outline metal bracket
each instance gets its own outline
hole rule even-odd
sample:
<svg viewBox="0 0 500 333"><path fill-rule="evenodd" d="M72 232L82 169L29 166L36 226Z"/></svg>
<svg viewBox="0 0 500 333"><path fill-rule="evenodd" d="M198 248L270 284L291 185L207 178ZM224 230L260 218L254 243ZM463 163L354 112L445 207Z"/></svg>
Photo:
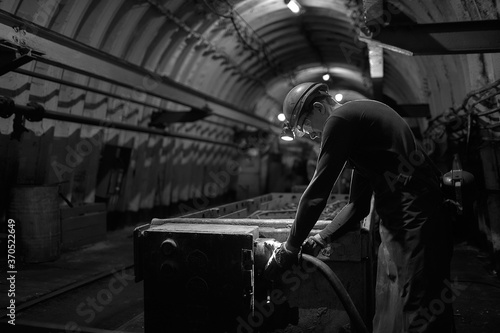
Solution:
<svg viewBox="0 0 500 333"><path fill-rule="evenodd" d="M42 55L41 53L32 50L26 47L20 46L5 40L0 40L0 76L5 74L22 66L31 61L36 59L36 57Z"/></svg>
<svg viewBox="0 0 500 333"><path fill-rule="evenodd" d="M28 38L26 29L18 26L12 26L13 32L9 33L10 39L6 39L4 38L0 39L0 76L20 67L29 62L43 55L43 53L35 50L31 47Z"/></svg>

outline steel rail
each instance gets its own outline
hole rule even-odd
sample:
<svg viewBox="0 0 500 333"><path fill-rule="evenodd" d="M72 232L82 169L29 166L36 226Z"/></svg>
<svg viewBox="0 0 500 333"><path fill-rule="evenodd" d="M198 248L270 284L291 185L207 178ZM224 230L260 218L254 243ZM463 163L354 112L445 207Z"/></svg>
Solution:
<svg viewBox="0 0 500 333"><path fill-rule="evenodd" d="M140 105L157 109L161 109L158 105L154 105L149 103L136 100L130 97L120 95L115 93L109 92L104 91L99 89L86 86L81 84L70 82L57 78L51 76L22 69L16 69L12 71L24 75L29 76L48 81L74 88L79 89L109 97L131 102Z"/></svg>
<svg viewBox="0 0 500 333"><path fill-rule="evenodd" d="M97 126L115 129L119 129L156 135L190 140L228 146L233 148L237 148L236 144L232 142L225 142L183 134L173 133L158 129L149 128L141 126L128 124L101 119L71 114L67 114L43 109L41 106L23 106L14 104L12 110L14 114L27 117L27 121L38 121L44 118L47 119L66 121L81 124ZM36 120L29 120L31 119L38 119Z"/></svg>
<svg viewBox="0 0 500 333"><path fill-rule="evenodd" d="M72 82L60 79L43 74L18 68L12 71L20 74L35 77L44 80L79 89L109 97L131 102L137 104L147 107L155 108L160 110L162 108L156 105L155 105L117 94L112 93ZM205 119L198 120L216 125L230 128L234 129L233 126ZM207 117L214 116L220 117L226 119L216 114L212 114ZM227 119L235 123L241 123L233 119Z"/></svg>
<svg viewBox="0 0 500 333"><path fill-rule="evenodd" d="M135 264L130 264L110 272L106 272L95 275L81 281L73 283L61 288L20 304L21 305L16 305L16 312L20 312L36 305L43 302L56 297L60 295L79 288L90 284L107 277L113 275L118 271L121 271L133 268ZM7 317L7 313L0 317L1 318Z"/></svg>

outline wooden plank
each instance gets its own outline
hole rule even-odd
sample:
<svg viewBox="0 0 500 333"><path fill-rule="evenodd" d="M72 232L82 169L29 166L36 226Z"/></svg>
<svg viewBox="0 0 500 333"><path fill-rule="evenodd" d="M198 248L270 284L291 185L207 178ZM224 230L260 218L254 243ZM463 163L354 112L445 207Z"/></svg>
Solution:
<svg viewBox="0 0 500 333"><path fill-rule="evenodd" d="M95 213L90 213L79 216L75 216L69 217L63 219L61 225L61 231L65 232L77 230L88 229L91 231L95 230L96 233L105 233L106 229L106 212L97 212Z"/></svg>
<svg viewBox="0 0 500 333"><path fill-rule="evenodd" d="M71 208L69 207L61 208L61 218L64 219L71 217L87 214L106 211L106 205L103 203L92 203L90 204L86 204L84 205Z"/></svg>

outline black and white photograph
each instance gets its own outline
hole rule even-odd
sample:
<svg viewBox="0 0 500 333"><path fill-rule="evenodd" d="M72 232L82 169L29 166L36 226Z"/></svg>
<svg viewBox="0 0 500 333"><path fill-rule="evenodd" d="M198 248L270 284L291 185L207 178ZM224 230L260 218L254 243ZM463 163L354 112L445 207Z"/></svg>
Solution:
<svg viewBox="0 0 500 333"><path fill-rule="evenodd" d="M32 333L498 333L500 325L500 0L0 0L0 332Z"/></svg>

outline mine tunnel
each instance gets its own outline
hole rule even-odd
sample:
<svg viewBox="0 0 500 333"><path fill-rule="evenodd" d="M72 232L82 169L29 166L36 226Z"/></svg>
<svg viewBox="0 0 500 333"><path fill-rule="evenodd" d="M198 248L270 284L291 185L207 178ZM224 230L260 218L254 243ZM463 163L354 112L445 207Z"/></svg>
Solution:
<svg viewBox="0 0 500 333"><path fill-rule="evenodd" d="M381 333L426 332L491 333L500 328L500 4L499 0L73 0L5 0L0 2L0 157L1 332L148 332L374 332Z"/></svg>

